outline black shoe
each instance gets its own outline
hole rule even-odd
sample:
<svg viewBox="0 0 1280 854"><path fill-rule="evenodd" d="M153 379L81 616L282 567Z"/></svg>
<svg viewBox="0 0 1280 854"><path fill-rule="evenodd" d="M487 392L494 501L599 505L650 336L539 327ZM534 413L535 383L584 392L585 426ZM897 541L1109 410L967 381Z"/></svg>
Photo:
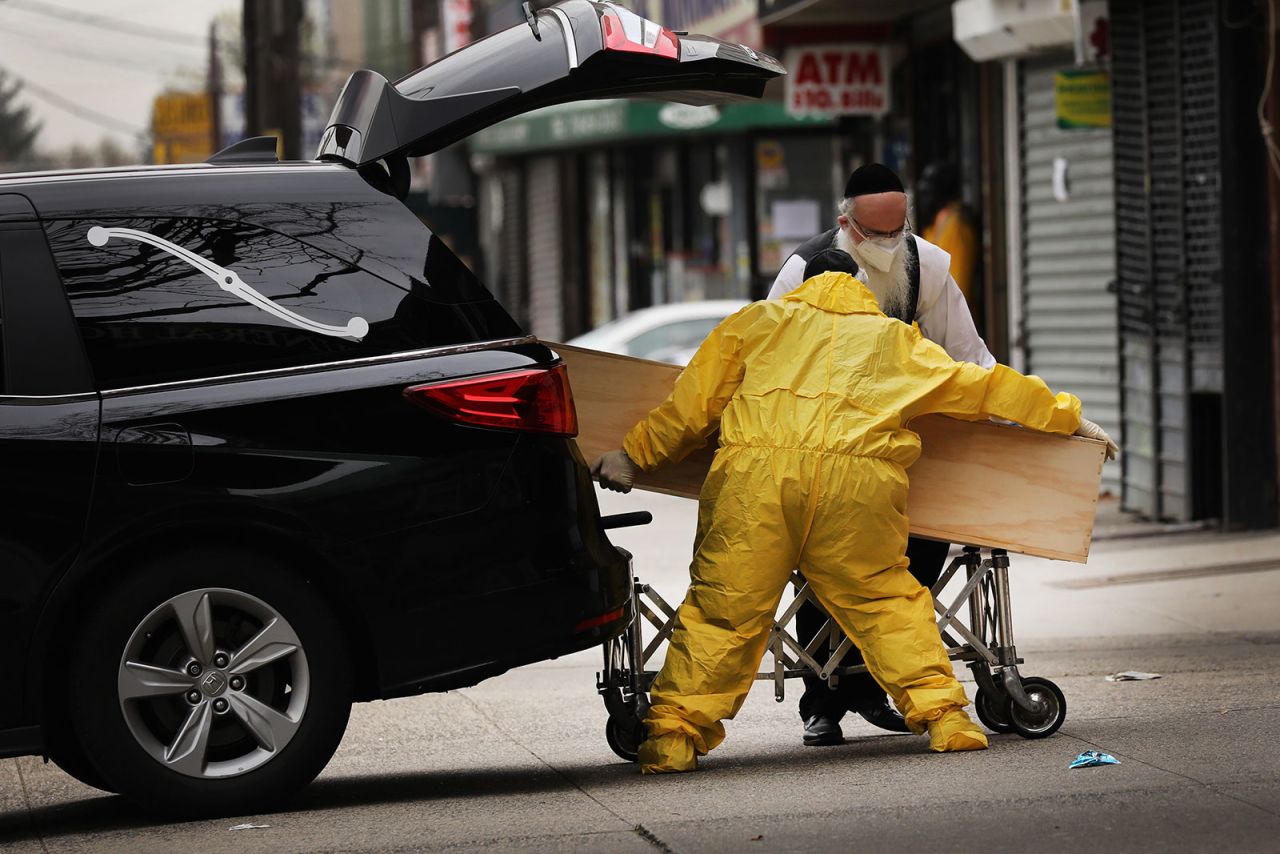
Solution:
<svg viewBox="0 0 1280 854"><path fill-rule="evenodd" d="M894 732L906 733L910 731L903 717L896 709L891 706L887 696L882 695L876 700L859 706L856 711L868 722L882 729Z"/></svg>
<svg viewBox="0 0 1280 854"><path fill-rule="evenodd" d="M813 716L806 720L804 728L803 743L807 746L827 746L843 744L844 739L840 724L834 719L820 714Z"/></svg>

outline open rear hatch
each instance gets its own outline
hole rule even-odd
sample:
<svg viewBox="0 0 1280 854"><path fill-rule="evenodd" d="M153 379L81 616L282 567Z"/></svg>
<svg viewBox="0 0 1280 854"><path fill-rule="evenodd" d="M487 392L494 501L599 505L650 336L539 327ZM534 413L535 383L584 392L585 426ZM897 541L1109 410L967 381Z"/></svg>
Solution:
<svg viewBox="0 0 1280 854"><path fill-rule="evenodd" d="M354 72L339 96L317 154L318 159L335 160L359 167L395 155L427 155L497 122L540 107L577 100L633 96L648 96L698 105L761 97L767 82L786 73L777 60L746 47L699 35L677 34L612 3L589 0L565 0L528 17L527 23L481 39L393 83L369 69Z"/></svg>

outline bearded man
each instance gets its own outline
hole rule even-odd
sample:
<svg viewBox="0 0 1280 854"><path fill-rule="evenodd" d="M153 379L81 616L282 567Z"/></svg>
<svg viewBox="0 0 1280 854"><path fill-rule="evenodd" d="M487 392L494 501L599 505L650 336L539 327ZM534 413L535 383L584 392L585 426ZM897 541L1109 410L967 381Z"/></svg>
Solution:
<svg viewBox="0 0 1280 854"><path fill-rule="evenodd" d="M989 368L997 364L978 333L963 294L949 272L950 254L910 232L907 199L901 179L885 166L874 162L852 172L838 209L838 226L805 242L785 261L767 297L777 300L801 284L806 263L824 250L835 248L849 253L859 265L856 276L875 296L884 314L907 323L916 323L924 336L942 346L953 359ZM857 711L864 719L886 730L909 732L901 715L889 703L884 691L868 674L841 677L834 691L825 681L811 674L804 678L806 689L798 705L804 725L804 745L815 746L838 744L844 740L839 721L847 711ZM910 537L907 548L910 573L926 588L930 590L942 571L950 544ZM815 604L807 603L797 614L798 639L807 646L826 621L826 616ZM846 666L862 663L856 648L841 662Z"/></svg>

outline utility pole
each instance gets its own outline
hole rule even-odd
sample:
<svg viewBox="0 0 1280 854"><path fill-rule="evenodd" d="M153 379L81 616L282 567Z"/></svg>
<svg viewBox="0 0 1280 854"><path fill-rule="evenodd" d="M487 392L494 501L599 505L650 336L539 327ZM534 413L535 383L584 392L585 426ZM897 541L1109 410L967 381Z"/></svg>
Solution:
<svg viewBox="0 0 1280 854"><path fill-rule="evenodd" d="M242 0L246 87L245 96L246 130L248 135L275 135L281 139L280 151L285 160L302 159L302 138L301 45L302 0Z"/></svg>
<svg viewBox="0 0 1280 854"><path fill-rule="evenodd" d="M222 88L221 60L219 46L217 23L212 22L209 29L209 53L207 83L211 121L210 133L211 137L210 151L215 153L222 148L221 98Z"/></svg>
<svg viewBox="0 0 1280 854"><path fill-rule="evenodd" d="M1280 340L1275 336L1280 335L1280 152L1273 150L1275 144L1269 136L1264 141L1266 149L1264 164L1269 194L1269 249L1271 305L1271 337L1273 414L1276 425L1280 425ZM1274 58L1280 55L1280 31L1278 24L1277 0L1264 0L1266 25L1261 47L1260 64L1264 65L1270 75L1264 82L1265 101L1261 118L1266 125L1274 130L1280 123L1280 65ZM1276 478L1280 484L1280 429L1275 437L1277 465Z"/></svg>
<svg viewBox="0 0 1280 854"><path fill-rule="evenodd" d="M425 40L429 31L433 32L439 25L440 14L439 9L439 2L431 2L431 0L411 0L410 11L411 25L410 34L412 41L410 48L411 68L419 68L427 64L435 58L425 44Z"/></svg>

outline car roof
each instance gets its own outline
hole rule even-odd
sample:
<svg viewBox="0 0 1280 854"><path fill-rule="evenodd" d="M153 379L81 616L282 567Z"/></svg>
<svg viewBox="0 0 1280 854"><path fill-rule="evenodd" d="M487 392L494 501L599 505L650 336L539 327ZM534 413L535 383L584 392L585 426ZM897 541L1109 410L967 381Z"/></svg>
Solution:
<svg viewBox="0 0 1280 854"><path fill-rule="evenodd" d="M687 320L726 317L748 304L746 300L710 300L704 301L673 303L639 309L566 342L575 345L589 346L591 341L626 340L645 331L671 323Z"/></svg>
<svg viewBox="0 0 1280 854"><path fill-rule="evenodd" d="M285 206L322 217L338 205L400 203L374 188L349 166L316 162L297 162L286 164L163 166L126 167L102 170L80 170L0 176L0 194L25 197L37 211L40 219L72 219L109 214L117 217L150 216L225 218L228 211L237 210L237 218L253 218L254 213Z"/></svg>
<svg viewBox="0 0 1280 854"><path fill-rule="evenodd" d="M292 161L255 164L217 165L207 163L138 165L0 173L0 188L7 187L12 189L23 185L54 182L167 176L172 177L217 174L241 174L247 172L280 171L295 171L301 168L313 169L344 170L350 168L343 165L312 160L308 161Z"/></svg>

